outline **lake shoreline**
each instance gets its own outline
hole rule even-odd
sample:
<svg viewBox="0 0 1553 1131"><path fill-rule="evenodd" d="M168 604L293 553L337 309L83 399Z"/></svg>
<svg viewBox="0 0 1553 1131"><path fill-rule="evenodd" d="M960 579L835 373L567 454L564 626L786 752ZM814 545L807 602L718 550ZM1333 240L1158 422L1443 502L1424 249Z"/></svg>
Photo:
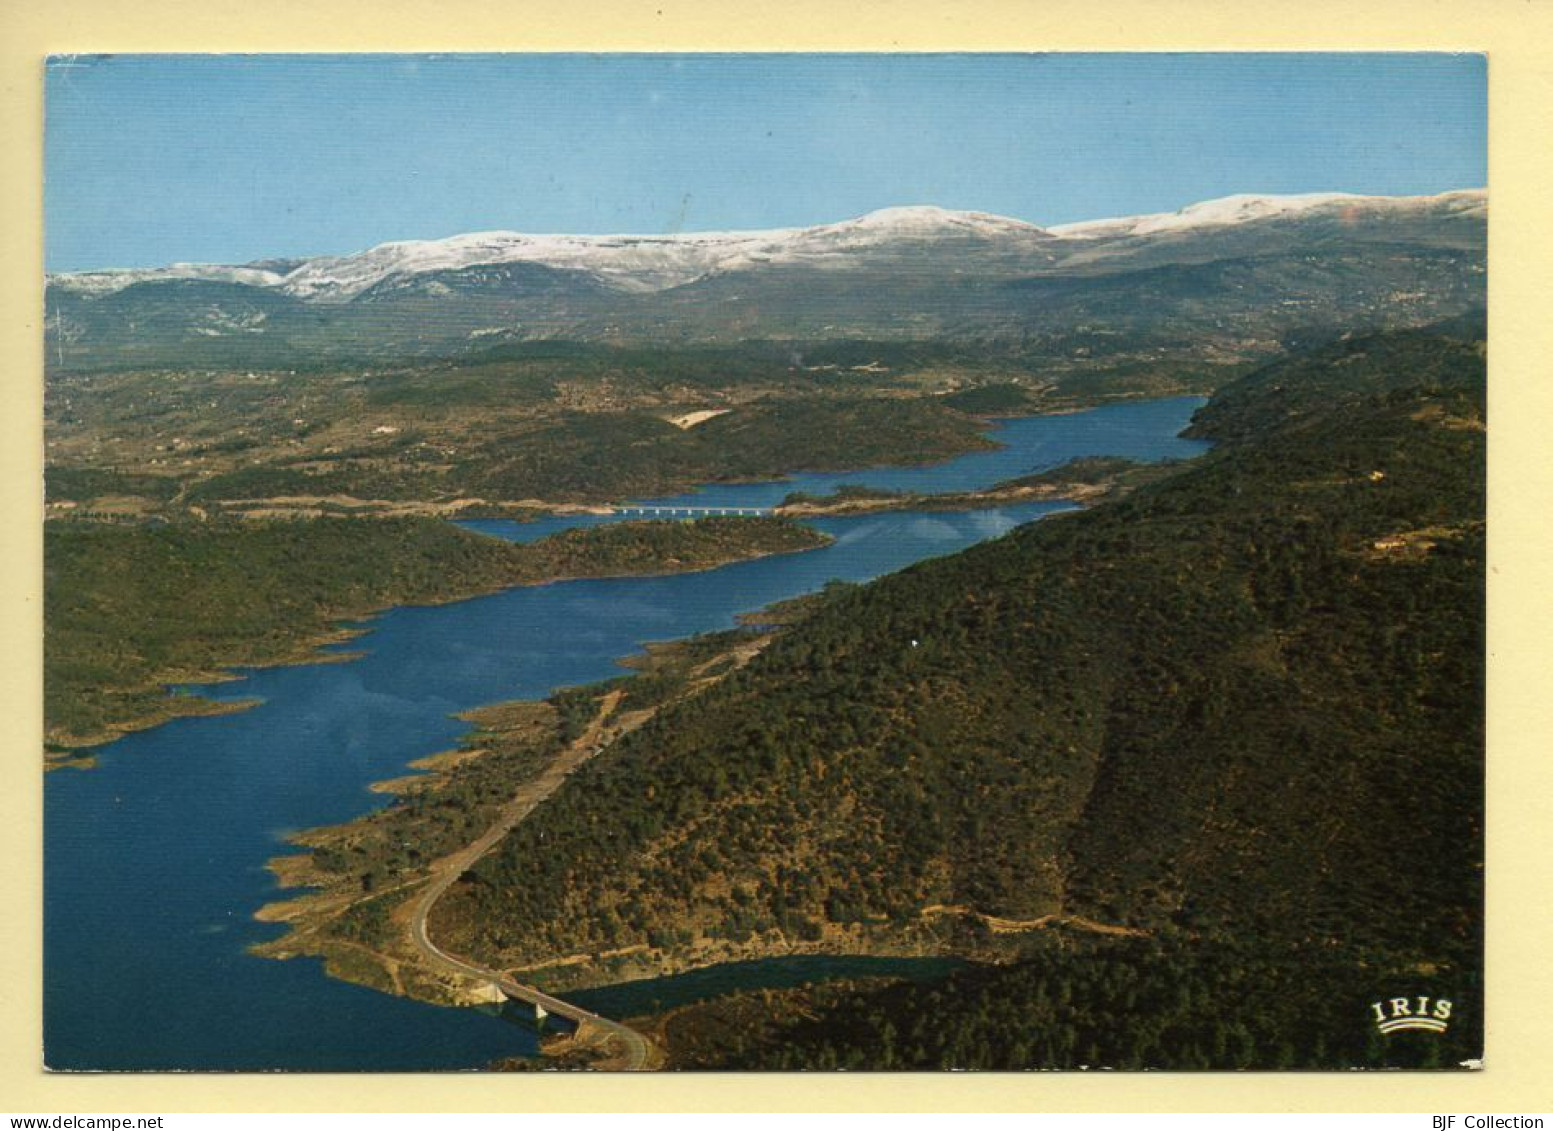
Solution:
<svg viewBox="0 0 1553 1131"><path fill-rule="evenodd" d="M910 925L858 923L812 940L755 937L738 944L724 939L687 950L634 945L592 954L561 955L539 963L504 970L518 980L555 992L591 991L786 959L943 959L995 962L1016 950L1011 935L1070 926L1060 914L1025 923L995 921L969 908L934 906ZM287 838L290 845L307 850L272 857L266 865L286 896L269 901L254 913L255 920L286 926L285 935L252 946L251 953L274 960L316 957L329 977L440 1006L467 1006L484 1000L479 992L441 975L406 943L409 912L433 872L405 878L384 894L397 895L386 932L355 941L329 937L328 932L365 899L338 876L318 868L315 853L339 849L386 811L376 808L351 820L304 830ZM1141 472L1160 472L1143 464L1117 467L1108 462L1083 482L1057 468L1044 485L997 486L987 492L945 496L949 510L990 509L1003 502L1056 501L1097 500L1126 492ZM405 768L414 772L373 781L367 791L399 801L441 789L459 767L490 752L467 744L412 760ZM630 672L609 684L650 677L668 656L691 643L693 638L651 642L615 662ZM762 610L738 616L746 631L761 625L767 631L753 635L755 652L793 621ZM546 701L497 701L459 714L479 727L491 714L515 708L542 709ZM874 510L905 510L911 496L870 500L884 504L858 513L845 506L805 517L859 517ZM545 1053L565 1058L571 1046L563 1042Z"/></svg>
<svg viewBox="0 0 1553 1131"><path fill-rule="evenodd" d="M595 574L558 574L535 579L478 586L441 599L399 602L337 613L332 616L342 627L300 637L278 657L253 660L236 660L211 671L169 673L157 682L164 687L214 685L245 680L242 671L351 662L361 657L361 652L332 653L321 650L371 633L367 622L397 608L425 608L457 604L513 589L537 587L582 580L611 580L658 577L715 570L728 565L781 554L806 552L828 546L830 538L819 534L811 544L789 548L760 549L678 567L656 563L642 570L624 570ZM151 729L182 718L210 717L236 713L261 705L263 699L219 700L196 694L168 694L166 706L84 735L48 733L45 742L62 750L87 752L129 734ZM90 769L88 753L72 753L44 760L48 770L73 765ZM634 520L665 524L680 520Z"/></svg>
<svg viewBox="0 0 1553 1131"><path fill-rule="evenodd" d="M248 961L246 955L287 935L273 905L320 894L292 885L320 878L291 846L344 823L370 826L401 798L423 809L445 797L412 770L485 771L463 795L486 807L512 791L494 787L490 759L465 760L458 722L485 704L571 695L600 681L625 692L627 713L652 707L665 687L662 668L626 690L620 660L636 671L644 640L650 657L680 651L684 669L674 688L726 673L708 648L685 643L737 632L750 611L846 594L857 584L957 551L1067 508L1053 500L979 501L977 511L815 515L811 525L836 540L817 554L787 553L676 578L671 575L501 586L492 594L388 606L368 628L375 635L358 661L249 673L270 709L246 717L130 735L94 775L66 775L51 791L51 901L68 900L72 922L90 924L93 938L110 938L144 975L97 990L102 975L79 931L48 941L54 969L88 991L54 995L47 1023L52 1062L93 1066L191 1065L251 1069L267 1066L490 1066L528 1039L482 1013L428 1007L479 996L437 981L376 942L373 923L416 895L411 887L425 864L469 843L490 820L478 807L431 840L397 836L404 826L378 822L375 842L384 853L370 892L362 891L357 857L343 861L356 895L389 896L359 909L356 923L328 957L329 976L292 939L278 943L305 961ZM972 491L1095 452L1149 461L1191 456L1201 448L1173 440L1195 404L1178 403L1013 426L1008 454L932 472L946 494ZM593 972L591 983L645 982L670 971L792 952L792 944L749 938L739 954L648 955L623 937L604 961L632 969ZM126 994L145 1005L117 1008L126 1018L153 1008L179 1020L149 1047L104 1036L84 1007L105 992ZM938 916L916 942L869 937L802 940L816 954L916 954L970 930L974 923ZM130 913L124 905L146 906L141 877L169 858L184 898L152 917ZM483 531L519 541L542 537L549 529L496 523ZM237 1001L249 1022L211 1044L210 1034ZM828 484L875 477L851 474L793 484L818 494ZM163 971L200 991L168 1000ZM305 1050L275 1041L300 1025L311 1034ZM522 728L515 718L474 720L481 730ZM584 974L579 964L540 972L545 981ZM656 535L612 541L616 548L658 545ZM447 924L433 923L432 938L459 949ZM200 804L152 808L193 791ZM700 547L733 540L731 533L689 539ZM359 1044L363 1025L380 1035L368 1049ZM105 862L102 841L110 835L119 850ZM535 960L571 954L536 946ZM509 760L506 780L529 771ZM211 851L187 853L190 836ZM392 782L394 798L369 787Z"/></svg>

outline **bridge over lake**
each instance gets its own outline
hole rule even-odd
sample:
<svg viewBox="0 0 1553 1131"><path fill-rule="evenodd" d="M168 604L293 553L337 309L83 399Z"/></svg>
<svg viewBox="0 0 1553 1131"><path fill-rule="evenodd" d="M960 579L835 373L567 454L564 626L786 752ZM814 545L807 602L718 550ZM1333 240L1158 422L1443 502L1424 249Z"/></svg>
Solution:
<svg viewBox="0 0 1553 1131"><path fill-rule="evenodd" d="M630 504L613 507L614 513L624 516L635 516L661 518L674 517L739 516L768 516L775 513L775 508L742 506L697 506L641 505Z"/></svg>

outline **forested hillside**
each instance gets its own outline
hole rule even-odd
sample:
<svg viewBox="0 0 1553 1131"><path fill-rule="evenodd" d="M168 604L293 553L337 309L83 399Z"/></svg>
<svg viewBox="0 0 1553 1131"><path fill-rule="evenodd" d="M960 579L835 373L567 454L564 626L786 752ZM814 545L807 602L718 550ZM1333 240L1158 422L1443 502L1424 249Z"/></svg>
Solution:
<svg viewBox="0 0 1553 1131"><path fill-rule="evenodd" d="M566 531L523 546L488 538L433 518L323 519L136 526L56 521L45 528L46 611L45 714L48 738L60 747L105 741L119 731L210 708L208 702L190 696L168 697L164 684L212 679L226 666L273 663L310 656L319 642L341 635L337 622L394 604L448 601L509 586L562 578L701 569L751 556L815 548L827 539L812 529L777 519L712 518L697 522L634 522Z"/></svg>
<svg viewBox="0 0 1553 1131"><path fill-rule="evenodd" d="M495 965L524 965L642 943L681 966L713 939L769 954L806 947L964 949L966 936L931 926L980 916L1031 929L1049 917L1169 939L1233 938L1270 956L1290 947L1338 951L1354 961L1471 982L1481 930L1485 379L1479 346L1454 336L1412 333L1341 342L1228 386L1203 413L1201 429L1227 442L1179 473L1084 513L1059 517L863 587L840 591L747 667L683 708L671 708L597 758L467 875L439 906L433 934ZM1291 413L1288 390L1322 389ZM573 964L571 978L608 976Z"/></svg>
<svg viewBox="0 0 1553 1131"><path fill-rule="evenodd" d="M881 987L812 987L757 1004L748 996L692 1007L666 1019L664 1030L677 1068L922 1070L941 1069L1311 1069L1341 1067L1448 1068L1481 1055L1481 986L1477 976L1458 970L1418 970L1339 948L1311 945L1270 946L1229 939L1083 940L1047 937L1030 958L1004 967L976 966L929 985L907 982ZM1377 1032L1370 1003L1387 1000L1399 991L1451 1002L1447 1032ZM754 1025L722 1023L754 1015Z"/></svg>

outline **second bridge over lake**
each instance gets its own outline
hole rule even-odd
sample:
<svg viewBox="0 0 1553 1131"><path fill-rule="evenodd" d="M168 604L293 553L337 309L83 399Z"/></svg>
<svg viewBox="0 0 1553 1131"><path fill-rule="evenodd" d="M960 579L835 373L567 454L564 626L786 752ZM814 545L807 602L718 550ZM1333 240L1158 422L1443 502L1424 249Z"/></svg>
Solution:
<svg viewBox="0 0 1553 1131"><path fill-rule="evenodd" d="M743 506L688 506L627 504L613 507L614 513L624 516L636 516L660 518L673 517L742 516L768 516L775 513L775 508Z"/></svg>

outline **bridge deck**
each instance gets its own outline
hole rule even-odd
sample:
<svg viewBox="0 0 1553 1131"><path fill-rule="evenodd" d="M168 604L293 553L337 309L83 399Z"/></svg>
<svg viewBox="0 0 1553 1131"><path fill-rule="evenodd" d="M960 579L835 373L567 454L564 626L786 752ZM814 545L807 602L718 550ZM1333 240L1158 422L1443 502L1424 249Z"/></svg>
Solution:
<svg viewBox="0 0 1553 1131"><path fill-rule="evenodd" d="M622 505L613 508L615 513L622 515L636 515L658 517L737 516L768 516L775 513L775 508L765 507L713 506Z"/></svg>

